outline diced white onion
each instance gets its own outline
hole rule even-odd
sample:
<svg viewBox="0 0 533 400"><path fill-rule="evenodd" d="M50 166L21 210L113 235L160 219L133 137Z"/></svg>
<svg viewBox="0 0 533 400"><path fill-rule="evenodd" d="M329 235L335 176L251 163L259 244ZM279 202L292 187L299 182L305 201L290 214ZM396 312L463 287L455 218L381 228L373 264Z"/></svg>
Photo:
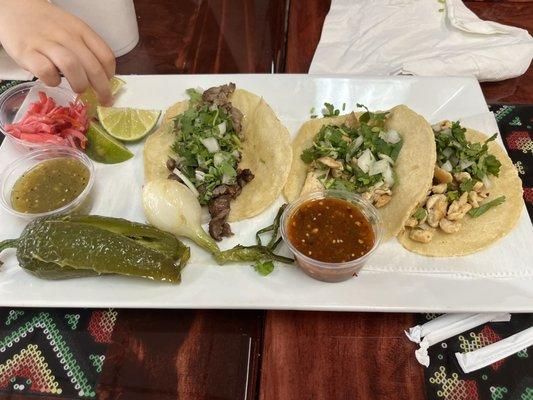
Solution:
<svg viewBox="0 0 533 400"><path fill-rule="evenodd" d="M227 184L229 184L231 181L231 177L229 175L225 174L223 174L222 179L222 183Z"/></svg>
<svg viewBox="0 0 533 400"><path fill-rule="evenodd" d="M401 139L401 137L397 131L392 129L386 132L381 132L379 133L379 137L385 141L392 144L398 143Z"/></svg>
<svg viewBox="0 0 533 400"><path fill-rule="evenodd" d="M391 166L387 160L381 160L376 162L370 167L369 174L370 175L382 174L383 179L386 185L392 187L394 183L393 172Z"/></svg>
<svg viewBox="0 0 533 400"><path fill-rule="evenodd" d="M453 171L452 170L452 166L450 162L451 161L447 161L443 164L442 164L441 168L446 171L449 172Z"/></svg>
<svg viewBox="0 0 533 400"><path fill-rule="evenodd" d="M482 177L482 181L486 189L490 189L492 185L492 183L490 179L487 175L485 175Z"/></svg>
<svg viewBox="0 0 533 400"><path fill-rule="evenodd" d="M361 155L358 159L357 162L358 167L364 172L368 172L371 166L375 161L375 159L372 153L369 149L366 149Z"/></svg>
<svg viewBox="0 0 533 400"><path fill-rule="evenodd" d="M438 132L439 132L443 129L442 128L440 124L439 122L438 124L436 124L432 125L432 127L433 131Z"/></svg>
<svg viewBox="0 0 533 400"><path fill-rule="evenodd" d="M475 163L471 160L462 160L464 161L460 161L459 166L461 170L465 170L466 169Z"/></svg>
<svg viewBox="0 0 533 400"><path fill-rule="evenodd" d="M391 167L390 168L390 164L383 174L383 177L385 182L388 187L392 187L394 184L394 180L393 171Z"/></svg>
<svg viewBox="0 0 533 400"><path fill-rule="evenodd" d="M363 138L362 136L358 136L354 141L353 148L356 149L360 147L363 142Z"/></svg>
<svg viewBox="0 0 533 400"><path fill-rule="evenodd" d="M179 177L183 182L191 191L197 198L199 195L199 193L193 183L177 168L176 167L173 171L173 173Z"/></svg>
<svg viewBox="0 0 533 400"><path fill-rule="evenodd" d="M195 171L195 176L198 181L203 181L205 178L205 172L198 170Z"/></svg>
<svg viewBox="0 0 533 400"><path fill-rule="evenodd" d="M394 160L392 158L385 154L379 153L378 156L381 160L385 160L391 164L392 165L394 165Z"/></svg>
<svg viewBox="0 0 533 400"><path fill-rule="evenodd" d="M445 157L448 158L452 155L453 151L454 150L448 147L444 149L443 152L442 152Z"/></svg>
<svg viewBox="0 0 533 400"><path fill-rule="evenodd" d="M386 169L390 168L390 166L387 160L381 160L372 164L369 169L368 174L371 176L384 173Z"/></svg>
<svg viewBox="0 0 533 400"><path fill-rule="evenodd" d="M213 137L208 137L210 138L205 138L200 140L201 142L206 148L210 153L214 153L220 150L220 148L217 139Z"/></svg>
<svg viewBox="0 0 533 400"><path fill-rule="evenodd" d="M217 167L221 165L225 160L224 154L222 153L216 153L214 156L214 166Z"/></svg>
<svg viewBox="0 0 533 400"><path fill-rule="evenodd" d="M459 159L455 156L452 155L449 159L449 163L450 162L452 166L454 166L458 165L459 161Z"/></svg>
<svg viewBox="0 0 533 400"><path fill-rule="evenodd" d="M225 134L227 129L226 122L224 121L217 126L220 134L221 136Z"/></svg>

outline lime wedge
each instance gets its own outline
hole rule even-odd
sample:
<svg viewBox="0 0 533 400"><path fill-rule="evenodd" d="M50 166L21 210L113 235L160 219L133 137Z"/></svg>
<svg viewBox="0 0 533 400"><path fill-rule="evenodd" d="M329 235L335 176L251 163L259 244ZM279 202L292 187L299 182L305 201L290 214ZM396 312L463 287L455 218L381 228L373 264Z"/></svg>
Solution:
<svg viewBox="0 0 533 400"><path fill-rule="evenodd" d="M95 93L92 87L89 87L84 93L79 96L79 98L84 104L88 106L88 114L89 118L93 117L96 113L96 108L99 104ZM114 77L110 79L111 92L113 96L127 83L118 77Z"/></svg>
<svg viewBox="0 0 533 400"><path fill-rule="evenodd" d="M149 133L153 129L157 122L161 113L161 110L145 110L129 108L123 108L105 107L97 106L97 115L100 122L106 131L115 138L124 141L134 141L140 139Z"/></svg>
<svg viewBox="0 0 533 400"><path fill-rule="evenodd" d="M133 153L129 150L121 143L108 134L98 122L91 122L87 132L88 143L85 150L87 155L93 160L101 163L112 164L123 162L133 157Z"/></svg>

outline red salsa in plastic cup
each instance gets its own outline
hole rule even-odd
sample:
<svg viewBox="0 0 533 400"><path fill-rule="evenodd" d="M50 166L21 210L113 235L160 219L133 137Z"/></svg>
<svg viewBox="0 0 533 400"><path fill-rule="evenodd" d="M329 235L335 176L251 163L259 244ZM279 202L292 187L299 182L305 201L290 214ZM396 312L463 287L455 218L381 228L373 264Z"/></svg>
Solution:
<svg viewBox="0 0 533 400"><path fill-rule="evenodd" d="M368 202L356 194L344 191L326 190L305 195L289 205L282 216L281 229L283 238L293 253L300 268L309 275L316 279L328 282L336 282L345 280L357 275L371 254L376 250L381 240L381 220L375 208Z"/></svg>

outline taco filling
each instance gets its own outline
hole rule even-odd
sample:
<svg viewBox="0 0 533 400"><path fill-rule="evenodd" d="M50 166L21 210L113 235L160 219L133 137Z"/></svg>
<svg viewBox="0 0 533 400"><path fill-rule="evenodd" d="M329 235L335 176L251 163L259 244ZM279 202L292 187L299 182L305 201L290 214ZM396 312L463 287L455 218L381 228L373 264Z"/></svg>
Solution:
<svg viewBox="0 0 533 400"><path fill-rule="evenodd" d="M329 124L322 126L314 138L312 145L301 152L301 159L308 167L307 177L302 192L309 191L315 188L324 187L328 189L346 190L359 193L377 207L382 207L389 203L393 195L393 189L396 183L395 165L403 143L401 135L395 129L386 129L385 124L389 116L390 112L374 113L367 111L360 116L358 126L353 127L346 124Z"/></svg>
<svg viewBox="0 0 533 400"><path fill-rule="evenodd" d="M494 155L489 153L488 143L496 139L496 134L482 142L471 142L466 139L466 130L457 122L445 121L432 126L436 142L437 160L434 171L433 185L427 193L426 197L405 224L411 240L422 243L430 243L436 231L441 231L450 234L460 231L462 227L462 222L465 217L477 218L493 207L500 205L505 201L505 196L501 196L489 201L488 200L492 185L492 180L500 174L501 163Z"/></svg>
<svg viewBox="0 0 533 400"><path fill-rule="evenodd" d="M243 114L231 104L230 97L235 89L235 84L230 84L209 88L202 93L193 89L187 90L190 98L187 110L175 118L173 130L174 140L166 165L169 171L168 178L177 180L186 185L198 198L201 205L207 205L211 218L209 225L209 233L216 241L233 234L227 221L230 211L230 203L239 196L244 186L255 178L250 169L239 169L238 165L242 157L242 143L244 139L242 124Z"/></svg>

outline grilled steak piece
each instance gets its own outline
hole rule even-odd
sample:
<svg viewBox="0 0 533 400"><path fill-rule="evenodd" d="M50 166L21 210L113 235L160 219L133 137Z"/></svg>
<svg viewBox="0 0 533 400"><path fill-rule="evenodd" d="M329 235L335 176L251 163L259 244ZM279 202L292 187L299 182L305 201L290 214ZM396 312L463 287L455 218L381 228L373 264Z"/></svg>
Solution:
<svg viewBox="0 0 533 400"><path fill-rule="evenodd" d="M213 190L213 196L208 205L208 209L211 216L211 219L209 223L209 233L215 240L220 241L224 237L232 236L233 234L227 220L230 210L230 206L231 200L235 199L241 192L243 186L250 182L255 177L249 169L237 170L237 183L233 185L220 185Z"/></svg>
<svg viewBox="0 0 533 400"><path fill-rule="evenodd" d="M203 102L214 104L226 110L231 118L234 128L238 135L241 136L243 115L241 111L232 106L230 99L231 94L234 92L236 87L234 83L210 88L203 92L202 97Z"/></svg>

